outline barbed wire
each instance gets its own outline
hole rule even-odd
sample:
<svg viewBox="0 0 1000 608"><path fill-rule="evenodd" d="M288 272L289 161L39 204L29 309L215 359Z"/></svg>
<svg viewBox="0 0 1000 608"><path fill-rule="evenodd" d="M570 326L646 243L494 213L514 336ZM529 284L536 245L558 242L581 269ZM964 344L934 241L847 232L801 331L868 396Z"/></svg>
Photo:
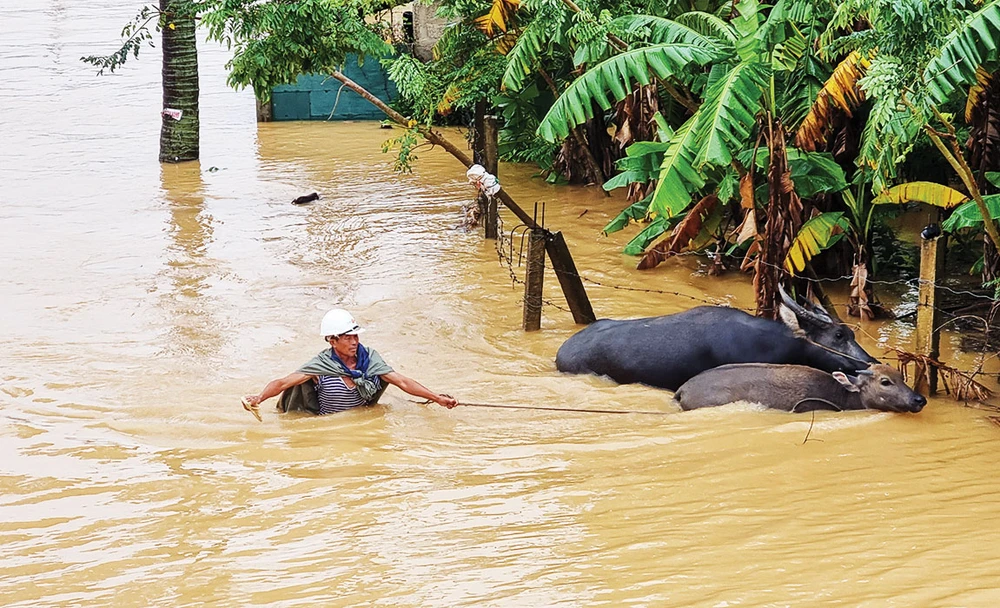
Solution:
<svg viewBox="0 0 1000 608"><path fill-rule="evenodd" d="M707 299L678 291L617 284L604 280L598 280L579 272L574 273L560 269L553 268L554 273L573 276L588 284L621 291L666 295L683 298L703 304L716 306L723 305L754 313L755 309L735 306L730 299L724 298ZM934 284L937 289L952 294L992 303L996 302L993 297L967 290L954 288L939 282L928 281L918 278L892 280L880 279L865 279L868 284L888 286L903 286L910 290L917 289L924 284ZM511 278L512 284L524 285L524 281L519 278L515 270L513 237L507 235L502 218L498 216L498 237L495 241L499 264L506 268ZM954 310L914 301L913 310L895 317L899 318L916 314L921 308L932 308L950 318L941 323L934 331L939 331L952 324L956 324L964 319L978 321L984 328L984 345L988 347L991 324L985 318L974 315L956 315ZM814 283L829 283L853 280L853 275L817 278L809 277L796 277ZM699 252L683 252L675 257L687 256L712 257L717 254ZM543 304L570 313L569 309L543 298ZM785 268L759 260L759 263L784 272ZM518 230L519 226L511 230L511 236ZM521 266L519 253L517 266Z"/></svg>

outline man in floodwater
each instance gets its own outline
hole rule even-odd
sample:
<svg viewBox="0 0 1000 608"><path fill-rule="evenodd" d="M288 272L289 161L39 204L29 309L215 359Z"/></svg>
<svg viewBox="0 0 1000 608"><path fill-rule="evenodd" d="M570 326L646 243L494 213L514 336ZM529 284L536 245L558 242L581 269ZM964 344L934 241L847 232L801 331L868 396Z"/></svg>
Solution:
<svg viewBox="0 0 1000 608"><path fill-rule="evenodd" d="M247 395L243 400L244 408L260 418L257 410L260 403L285 391L290 391L279 400L279 408L285 411L289 409L304 409L323 415L377 402L387 385L391 384L412 395L433 401L449 409L458 405L458 401L450 396L435 393L414 380L394 371L376 351L360 344L358 335L364 331L349 312L343 309L331 309L321 320L321 334L331 348L323 351L293 373L268 383L258 395ZM298 388L297 399L306 402L296 407L290 406L291 396Z"/></svg>

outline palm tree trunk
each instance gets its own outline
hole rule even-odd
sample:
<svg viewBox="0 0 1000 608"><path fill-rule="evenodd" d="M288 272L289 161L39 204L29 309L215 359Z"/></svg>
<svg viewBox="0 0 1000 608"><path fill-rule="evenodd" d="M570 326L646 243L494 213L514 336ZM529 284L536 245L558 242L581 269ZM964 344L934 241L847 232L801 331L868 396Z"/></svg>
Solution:
<svg viewBox="0 0 1000 608"><path fill-rule="evenodd" d="M160 0L159 5L162 16L162 75L163 105L159 157L160 162L181 162L199 159L199 84L194 12L189 0Z"/></svg>

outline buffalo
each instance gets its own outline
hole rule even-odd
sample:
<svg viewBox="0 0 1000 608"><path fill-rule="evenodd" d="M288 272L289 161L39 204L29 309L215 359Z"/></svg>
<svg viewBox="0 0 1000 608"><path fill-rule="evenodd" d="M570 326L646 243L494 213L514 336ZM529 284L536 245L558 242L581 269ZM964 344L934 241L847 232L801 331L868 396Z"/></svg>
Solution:
<svg viewBox="0 0 1000 608"><path fill-rule="evenodd" d="M850 328L835 320L819 305L799 305L782 290L781 322L757 317L733 308L710 306L697 307L677 314L630 320L598 320L571 337L559 348L556 358L557 370L568 373L604 375L621 384L640 383L673 391L703 371L728 364L745 363L764 363L804 365L829 372L839 371L853 373L878 362L858 344Z"/></svg>
<svg viewBox="0 0 1000 608"><path fill-rule="evenodd" d="M684 410L722 405L738 401L758 403L770 408L793 412L820 410L857 410L868 409L893 412L920 412L926 403L926 399L908 387L899 372L888 365L876 364L852 377L840 372L831 374L814 368L796 365L754 364L737 364L723 366L703 372L682 385L675 394L675 398Z"/></svg>

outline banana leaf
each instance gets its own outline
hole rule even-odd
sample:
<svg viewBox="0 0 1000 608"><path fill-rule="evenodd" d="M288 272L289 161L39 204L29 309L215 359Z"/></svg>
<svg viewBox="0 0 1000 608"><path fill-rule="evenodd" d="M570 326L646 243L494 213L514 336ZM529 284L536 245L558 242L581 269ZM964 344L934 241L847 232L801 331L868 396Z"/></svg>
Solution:
<svg viewBox="0 0 1000 608"><path fill-rule="evenodd" d="M628 255L637 256L642 255L646 248L661 235L672 227L677 222L679 218L667 218L663 216L658 216L627 244L623 252Z"/></svg>
<svg viewBox="0 0 1000 608"><path fill-rule="evenodd" d="M952 32L924 70L924 81L936 103L944 103L976 82L976 71L981 66L991 72L997 68L1000 61L1000 47L997 43L1000 38L1000 1L994 0L966 19L964 23Z"/></svg>
<svg viewBox="0 0 1000 608"><path fill-rule="evenodd" d="M697 66L701 66L727 57L727 52L716 47L689 43L670 43L639 48L621 53L590 68L564 91L552 106L541 122L537 130L538 135L549 142L558 142L568 136L571 129L594 116L593 103L597 103L602 110L608 111L614 102L622 100L633 91L635 82L639 85L648 85L656 78L686 77Z"/></svg>
<svg viewBox="0 0 1000 608"><path fill-rule="evenodd" d="M791 246L784 262L785 269L792 274L802 271L809 260L838 242L849 228L848 220L844 216L844 212L828 212L816 216L803 224Z"/></svg>
<svg viewBox="0 0 1000 608"><path fill-rule="evenodd" d="M931 182L916 181L897 185L885 191L873 200L873 204L904 204L910 202L920 202L944 208L952 208L968 200L967 196L953 189L943 185Z"/></svg>
<svg viewBox="0 0 1000 608"><path fill-rule="evenodd" d="M651 200L651 196L647 196L631 205L622 211L603 228L602 232L606 235L621 230L627 226L633 221L642 221L647 215L649 204Z"/></svg>
<svg viewBox="0 0 1000 608"><path fill-rule="evenodd" d="M971 228L983 225L983 219L979 209L975 201L970 200L956 208L952 213L948 219L942 222L941 226L945 231L952 232L965 228ZM996 194L983 197L992 219L996 220L1000 218L1000 194Z"/></svg>

